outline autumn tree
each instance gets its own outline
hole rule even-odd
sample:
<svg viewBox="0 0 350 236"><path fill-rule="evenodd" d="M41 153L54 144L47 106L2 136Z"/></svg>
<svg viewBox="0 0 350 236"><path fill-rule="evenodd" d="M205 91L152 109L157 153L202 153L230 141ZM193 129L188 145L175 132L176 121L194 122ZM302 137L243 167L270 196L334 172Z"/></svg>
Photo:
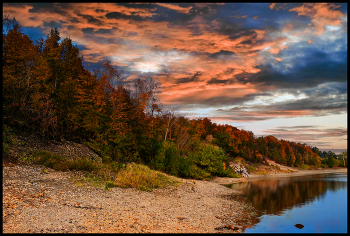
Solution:
<svg viewBox="0 0 350 236"><path fill-rule="evenodd" d="M37 49L28 36L23 33L21 27L18 23L14 23L13 27L9 29L6 35L3 34L3 98L4 122L14 124L12 125L29 126L31 118L29 112L29 101L35 85L32 70L36 63Z"/></svg>

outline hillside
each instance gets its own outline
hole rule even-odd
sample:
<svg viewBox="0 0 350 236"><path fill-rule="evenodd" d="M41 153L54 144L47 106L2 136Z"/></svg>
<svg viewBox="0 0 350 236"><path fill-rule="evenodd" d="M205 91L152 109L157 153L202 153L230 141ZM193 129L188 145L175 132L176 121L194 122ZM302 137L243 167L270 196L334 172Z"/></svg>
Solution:
<svg viewBox="0 0 350 236"><path fill-rule="evenodd" d="M230 166L236 159L252 164L251 171L267 171L268 159L282 165L298 168L322 168L346 165L346 163L335 160L332 153L323 153L316 147L277 138L271 135L264 137L256 137L253 132L228 125L215 124L209 118L191 119L177 115L175 108L165 109L159 97L162 84L150 77L131 79L125 78L122 71L109 61L100 61L96 69L90 70L85 67L78 48L70 38L61 39L58 29L51 29L46 38L40 41L34 42L24 33L18 23L14 22L3 37L3 116L4 158L19 157L19 159L28 161L34 156L44 162L48 158L53 164L63 157L68 157L74 161L61 161L66 165L59 168L64 168L77 162L75 158L81 155L85 156L84 165L91 162L118 165L135 162L176 177L198 179L210 179L215 176L226 177L240 177ZM27 138L11 139L12 133L20 131L29 134ZM32 153L22 152L25 147ZM45 151L50 153L37 153ZM274 171L279 171L276 166Z"/></svg>

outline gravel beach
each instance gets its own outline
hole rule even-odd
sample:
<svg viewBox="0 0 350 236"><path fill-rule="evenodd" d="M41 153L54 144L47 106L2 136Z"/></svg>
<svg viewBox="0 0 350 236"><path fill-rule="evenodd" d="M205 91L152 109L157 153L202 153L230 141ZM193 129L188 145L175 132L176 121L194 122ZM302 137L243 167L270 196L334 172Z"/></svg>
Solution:
<svg viewBox="0 0 350 236"><path fill-rule="evenodd" d="M73 172L61 172L46 168L49 173L41 173L42 166L30 165L14 165L12 166L3 166L3 233L140 233L144 232L153 233L226 233L241 232L250 224L255 215L254 208L240 197L238 192L216 183L207 181L178 179L183 182L177 187L172 186L162 189L156 189L150 192L141 191L131 188L112 188L108 191L101 188L90 186L76 186L71 179Z"/></svg>

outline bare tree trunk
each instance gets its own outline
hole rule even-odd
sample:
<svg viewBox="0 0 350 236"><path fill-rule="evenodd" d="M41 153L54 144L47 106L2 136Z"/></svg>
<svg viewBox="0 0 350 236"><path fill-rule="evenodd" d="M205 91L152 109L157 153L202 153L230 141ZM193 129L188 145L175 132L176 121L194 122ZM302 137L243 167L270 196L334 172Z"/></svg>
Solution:
<svg viewBox="0 0 350 236"><path fill-rule="evenodd" d="M168 122L165 135L165 141L166 141L168 133L171 132L171 127L177 122L178 118L179 117L176 117L175 113L177 109L178 108L174 107L169 111L167 112L168 114ZM172 121L173 119L173 123Z"/></svg>

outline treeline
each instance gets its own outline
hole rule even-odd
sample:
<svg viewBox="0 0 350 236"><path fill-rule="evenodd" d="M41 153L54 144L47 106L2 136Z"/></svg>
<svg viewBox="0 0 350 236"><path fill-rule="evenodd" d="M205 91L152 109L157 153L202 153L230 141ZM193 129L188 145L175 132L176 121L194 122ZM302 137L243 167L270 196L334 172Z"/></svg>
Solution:
<svg viewBox="0 0 350 236"><path fill-rule="evenodd" d="M242 157L252 162L263 162L267 156L279 163L291 166L299 166L303 164L316 165L321 164L321 158L309 146L277 139L272 136L256 138L252 132L238 129L229 125L217 125L206 118L193 120L177 116L174 110L163 110L157 96L160 91L160 84L151 78L141 78L130 81L126 80L118 70L107 61L99 63L98 68L91 71L84 67L83 59L79 55L79 51L70 38L61 39L57 29L51 29L46 38L35 42L23 33L19 24L6 18L3 22L12 23L7 25L5 33L3 30L3 119L4 125L40 134L44 140L58 140L62 138L86 144L97 152L107 161L130 162L142 162L156 169L184 177L204 178L214 176L236 176L228 164L228 157Z"/></svg>

